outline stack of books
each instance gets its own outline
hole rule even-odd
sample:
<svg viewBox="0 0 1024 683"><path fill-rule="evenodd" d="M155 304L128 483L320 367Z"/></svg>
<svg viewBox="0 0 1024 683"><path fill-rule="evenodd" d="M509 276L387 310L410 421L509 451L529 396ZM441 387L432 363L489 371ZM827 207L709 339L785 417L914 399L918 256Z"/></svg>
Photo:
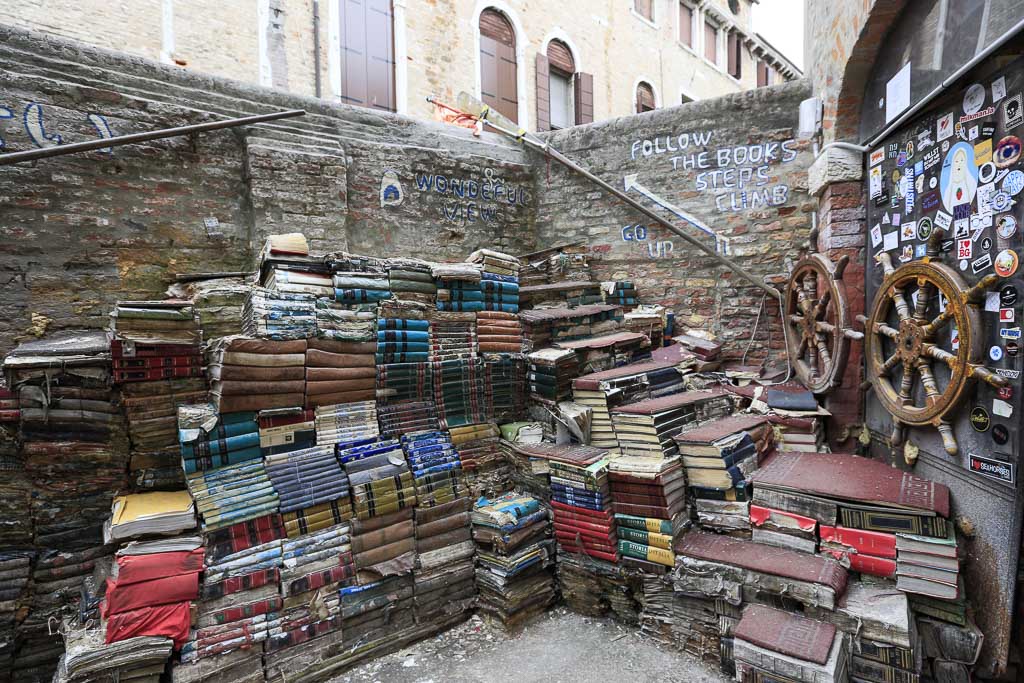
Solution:
<svg viewBox="0 0 1024 683"><path fill-rule="evenodd" d="M151 492L125 495L114 498L111 508L111 515L104 527L104 542L109 543L137 537L156 535L175 535L195 528L195 510L192 499L187 491Z"/></svg>
<svg viewBox="0 0 1024 683"><path fill-rule="evenodd" d="M672 337L672 341L677 343L706 364L717 361L722 347L720 343L685 334L682 334Z"/></svg>
<svg viewBox="0 0 1024 683"><path fill-rule="evenodd" d="M402 509L415 506L417 501L412 473L405 459L399 439L366 439L347 444L339 444L336 448L336 454L349 478L353 505L357 518L361 520L396 512Z"/></svg>
<svg viewBox="0 0 1024 683"><path fill-rule="evenodd" d="M679 452L673 437L689 425L732 413L730 397L718 387L709 390L692 391L646 400L612 409L612 421L620 451L624 455L671 457Z"/></svg>
<svg viewBox="0 0 1024 683"><path fill-rule="evenodd" d="M675 439L687 473L688 484L693 495L699 523L704 527L725 532L745 532L750 530L750 513L746 493L746 479L759 465L764 454L772 448L772 430L766 417L755 415L735 415L708 422L677 435Z"/></svg>
<svg viewBox="0 0 1024 683"><path fill-rule="evenodd" d="M610 496L606 450L585 446L555 446L549 458L549 467L555 536L559 546L564 552L585 554L612 563L618 563L617 540Z"/></svg>
<svg viewBox="0 0 1024 683"><path fill-rule="evenodd" d="M897 586L904 591L934 598L954 601L961 597L959 566L959 554L954 525L950 525L946 538L940 538L904 533L895 533L895 550Z"/></svg>
<svg viewBox="0 0 1024 683"><path fill-rule="evenodd" d="M832 625L761 605L751 604L744 609L742 617L735 629L734 649L738 681L765 681L792 680L819 683L842 683L849 680L848 637Z"/></svg>
<svg viewBox="0 0 1024 683"><path fill-rule="evenodd" d="M526 357L529 363L528 384L531 399L549 405L569 398L572 393L572 381L579 373L579 365L576 353L568 349L548 348L531 353Z"/></svg>
<svg viewBox="0 0 1024 683"><path fill-rule="evenodd" d="M597 304L583 306L534 309L521 312L519 316L523 326L523 332L530 350L539 349L550 346L556 342L585 338L617 331L621 324L622 315L621 308L613 305Z"/></svg>
<svg viewBox="0 0 1024 683"><path fill-rule="evenodd" d="M665 459L656 457L623 457L611 461L609 469L610 489L617 528L618 548L624 563L652 571L665 571L657 566L672 567L676 563L672 545L686 522L686 485L684 468L678 457Z"/></svg>
<svg viewBox="0 0 1024 683"><path fill-rule="evenodd" d="M248 336L281 341L303 339L316 335L317 326L316 307L316 297L312 294L282 291L272 287L253 287L248 296L243 307L242 331Z"/></svg>
<svg viewBox="0 0 1024 683"><path fill-rule="evenodd" d="M115 363L115 381L132 381L118 376L118 371L172 367L188 367L202 365L192 357L198 355L198 347L203 339L193 305L189 301L170 299L155 301L133 301L117 302L111 313L111 331L117 339L138 344L194 348L194 353L175 353L175 348L166 349L167 353L157 357L147 365L120 365ZM152 377L135 378L135 381L173 376L194 376L199 373L179 374L162 374Z"/></svg>
<svg viewBox="0 0 1024 683"><path fill-rule="evenodd" d="M792 513L818 522L821 552L862 573L890 577L897 574L896 533L908 533L936 540L936 549L949 539L952 525L949 520L950 498L948 487L903 472L884 463L853 455L826 453L779 453L752 476L754 504L769 511ZM931 573L931 582L907 575L901 588L940 590L940 575ZM952 590L946 592L952 599L959 595L954 582ZM911 570L919 575L924 572L915 568Z"/></svg>
<svg viewBox="0 0 1024 683"><path fill-rule="evenodd" d="M549 513L537 498L510 493L491 499L482 498L476 502L472 515L472 533L478 549L476 574L479 593L478 607L483 615L495 620L509 630L517 629L533 616L542 613L555 598L555 579L553 574L555 553L554 540L549 538L550 526Z"/></svg>
<svg viewBox="0 0 1024 683"><path fill-rule="evenodd" d="M295 407L260 411L257 415L259 428L259 445L263 455L267 456L310 447L317 444L317 435L314 411Z"/></svg>
<svg viewBox="0 0 1024 683"><path fill-rule="evenodd" d="M646 335L629 331L620 330L609 333L578 339L556 341L555 345L559 348L576 351L582 373L587 373L604 371L627 364L649 360L651 356L651 348L650 341Z"/></svg>
<svg viewBox="0 0 1024 683"><path fill-rule="evenodd" d="M668 315L666 308L660 305L638 305L624 315L624 327L630 331L642 333L650 339L651 345L655 349L663 347Z"/></svg>

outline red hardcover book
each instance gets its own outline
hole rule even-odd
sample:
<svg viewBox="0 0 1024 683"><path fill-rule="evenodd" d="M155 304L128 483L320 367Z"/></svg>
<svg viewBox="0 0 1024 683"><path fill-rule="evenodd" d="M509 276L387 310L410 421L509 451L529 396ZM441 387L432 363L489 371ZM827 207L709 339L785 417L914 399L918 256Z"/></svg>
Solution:
<svg viewBox="0 0 1024 683"><path fill-rule="evenodd" d="M20 420L20 410L0 410L0 422L16 422Z"/></svg>
<svg viewBox="0 0 1024 683"><path fill-rule="evenodd" d="M621 559L617 551L611 552L587 548L580 548L560 543L559 547L565 552L575 554L583 554L615 564L619 563Z"/></svg>
<svg viewBox="0 0 1024 683"><path fill-rule="evenodd" d="M656 518L661 519L670 519L680 511L660 506L639 505L613 502L612 508L614 513Z"/></svg>
<svg viewBox="0 0 1024 683"><path fill-rule="evenodd" d="M553 525L556 532L572 536L577 534L595 541L613 544L615 540L615 531L608 529L595 529L574 525L563 524L556 521Z"/></svg>
<svg viewBox="0 0 1024 683"><path fill-rule="evenodd" d="M118 572L116 582L118 587L134 583L138 583L160 578L200 572L204 569L205 549L201 547L191 551L179 551L156 553L141 555L123 555L117 557Z"/></svg>
<svg viewBox="0 0 1024 683"><path fill-rule="evenodd" d="M198 377L203 376L203 369L199 365L189 367L169 367L126 370L113 370L113 379L114 383L125 383L160 380L160 379Z"/></svg>
<svg viewBox="0 0 1024 683"><path fill-rule="evenodd" d="M557 501L552 501L551 505L554 510L556 515L562 515L571 518L577 518L592 523L612 522L614 519L613 515L608 511L600 511L568 505Z"/></svg>
<svg viewBox="0 0 1024 683"><path fill-rule="evenodd" d="M822 542L839 544L853 549L859 554L865 554L883 558L895 559L897 555L895 535L886 533L822 525L820 529L820 536Z"/></svg>
<svg viewBox="0 0 1024 683"><path fill-rule="evenodd" d="M620 493L616 491L613 495L613 502L618 503L649 506L664 507L670 507L676 504L684 498L685 493L681 490L667 496L654 493L650 494L630 494Z"/></svg>
<svg viewBox="0 0 1024 683"><path fill-rule="evenodd" d="M264 429L281 426L310 422L315 420L315 410L304 410L294 414L264 417L259 417L258 421L260 429Z"/></svg>
<svg viewBox="0 0 1024 683"><path fill-rule="evenodd" d="M612 552L616 549L614 542L607 542L576 534L556 531L554 535L557 541L564 546L577 549L581 548L597 550L605 552Z"/></svg>
<svg viewBox="0 0 1024 683"><path fill-rule="evenodd" d="M195 355L185 355L151 356L132 358L121 358L113 359L112 366L114 370L149 369L169 367L202 366L202 355Z"/></svg>
<svg viewBox="0 0 1024 683"><path fill-rule="evenodd" d="M767 521L771 521L780 526L796 528L806 532L813 531L817 525L817 520L794 513L767 508L751 504L750 509L750 521L756 526L761 526Z"/></svg>
<svg viewBox="0 0 1024 683"><path fill-rule="evenodd" d="M859 573L888 578L896 577L897 565L895 560L859 553L855 551L844 551L829 549L823 549L822 554L833 558L843 563L848 564L850 569Z"/></svg>
<svg viewBox="0 0 1024 683"><path fill-rule="evenodd" d="M751 604L744 609L742 617L735 629L735 637L776 653L806 661L823 664L827 662L835 640L836 629L834 625L757 604Z"/></svg>
<svg viewBox="0 0 1024 683"><path fill-rule="evenodd" d="M115 339L111 343L111 354L114 359L144 357L182 356L195 355L200 355L201 351L199 345L185 344L148 344Z"/></svg>

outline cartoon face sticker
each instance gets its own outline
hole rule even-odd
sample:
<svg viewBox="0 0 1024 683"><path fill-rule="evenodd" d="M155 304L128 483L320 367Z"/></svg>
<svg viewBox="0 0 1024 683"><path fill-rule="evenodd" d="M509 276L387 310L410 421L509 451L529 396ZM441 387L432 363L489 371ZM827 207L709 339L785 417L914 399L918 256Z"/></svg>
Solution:
<svg viewBox="0 0 1024 683"><path fill-rule="evenodd" d="M978 182L977 178L978 170L975 164L973 146L967 143L960 142L952 145L943 162L940 178L941 197L946 210L952 212L954 206L972 203L976 193Z"/></svg>

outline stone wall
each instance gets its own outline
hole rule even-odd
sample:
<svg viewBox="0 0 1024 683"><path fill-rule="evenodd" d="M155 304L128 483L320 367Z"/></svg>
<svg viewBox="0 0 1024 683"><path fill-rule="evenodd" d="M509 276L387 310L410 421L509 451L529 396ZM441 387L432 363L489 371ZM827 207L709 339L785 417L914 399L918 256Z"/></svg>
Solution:
<svg viewBox="0 0 1024 683"><path fill-rule="evenodd" d="M729 243L729 255L758 278L782 272L807 242L814 205L807 193L806 171L812 153L806 143L795 140L799 102L808 96L807 84L798 82L556 132L547 137L553 146L614 186L624 187L626 178L636 175L630 194L649 207L658 207L645 191L699 219ZM664 304L676 313L677 326L708 331L727 343L726 356L742 358L755 327L763 291L739 281L736 275L679 238L552 161L537 174L538 241L543 244L576 240L588 243L595 275L600 279L630 279L636 281L642 302ZM779 359L783 347L777 307L768 299L747 361L765 358L769 332ZM693 228L685 228L695 238L713 247L716 239ZM668 210L658 209L661 214L679 224Z"/></svg>
<svg viewBox="0 0 1024 683"><path fill-rule="evenodd" d="M286 109L307 109L305 116L252 127L208 133L0 167L0 354L20 340L58 328L105 325L110 304L117 299L159 296L175 273L241 270L249 267L266 233L302 230L317 251L341 250L460 259L482 244L496 244L515 252L534 248L532 175L524 151L493 133L475 139L468 130L347 107L191 74L175 68L8 28L0 28L0 137L7 152ZM403 193L382 203L382 179L395 178ZM417 190L417 173L434 178L431 189ZM489 178L502 183L502 194L481 188Z"/></svg>

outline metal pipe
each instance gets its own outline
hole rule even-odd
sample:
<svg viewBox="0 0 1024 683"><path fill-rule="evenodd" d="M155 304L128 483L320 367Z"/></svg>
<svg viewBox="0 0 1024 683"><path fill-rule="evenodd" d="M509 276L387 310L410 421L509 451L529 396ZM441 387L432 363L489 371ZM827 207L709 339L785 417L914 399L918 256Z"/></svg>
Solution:
<svg viewBox="0 0 1024 683"><path fill-rule="evenodd" d="M313 0L313 22L314 44L315 95L319 99L322 95L320 56L320 23L319 0Z"/></svg>
<svg viewBox="0 0 1024 683"><path fill-rule="evenodd" d="M90 151L177 136L235 127L305 115L305 110L288 110L279 112L216 121L145 132L64 145L21 151L0 155L0 167L17 163Z"/></svg>
<svg viewBox="0 0 1024 683"><path fill-rule="evenodd" d="M966 73L1005 44L1024 28L1024 19L1022 19L986 48L965 63L913 106L897 118L878 134L864 144L868 147L873 147L883 140L896 129L901 126L920 111Z"/></svg>

